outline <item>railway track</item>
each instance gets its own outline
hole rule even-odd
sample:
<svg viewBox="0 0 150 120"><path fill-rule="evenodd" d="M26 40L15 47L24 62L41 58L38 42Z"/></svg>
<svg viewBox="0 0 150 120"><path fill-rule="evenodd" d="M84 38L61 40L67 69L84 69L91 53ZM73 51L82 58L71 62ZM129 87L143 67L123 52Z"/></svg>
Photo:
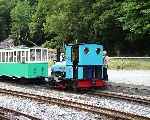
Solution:
<svg viewBox="0 0 150 120"><path fill-rule="evenodd" d="M3 120L9 120L8 116L4 115L7 114L2 111L0 111L0 119Z"/></svg>
<svg viewBox="0 0 150 120"><path fill-rule="evenodd" d="M0 107L0 119L3 120L14 120L19 119L20 115L21 116L27 119L27 118L31 120L41 120L37 118L23 113L17 111L2 107Z"/></svg>
<svg viewBox="0 0 150 120"><path fill-rule="evenodd" d="M97 114L105 115L112 118L116 120L116 119L123 120L149 120L150 118L129 113L127 113L123 112L110 109L106 108L98 107L94 105L90 105L82 103L70 101L68 100L66 100L55 98L43 96L32 94L26 93L15 91L3 89L0 88L0 93L3 94L11 95L19 97L26 98L38 101L43 103L56 104L60 106L66 106L64 107L74 108L80 110L82 110L90 112Z"/></svg>
<svg viewBox="0 0 150 120"><path fill-rule="evenodd" d="M96 93L88 93L93 96L106 97L113 98L117 99L126 100L130 102L135 102L141 104L150 105L150 100L144 98L138 97L134 97L130 95L131 96L123 94L121 95L122 94L117 94L110 92L100 92Z"/></svg>

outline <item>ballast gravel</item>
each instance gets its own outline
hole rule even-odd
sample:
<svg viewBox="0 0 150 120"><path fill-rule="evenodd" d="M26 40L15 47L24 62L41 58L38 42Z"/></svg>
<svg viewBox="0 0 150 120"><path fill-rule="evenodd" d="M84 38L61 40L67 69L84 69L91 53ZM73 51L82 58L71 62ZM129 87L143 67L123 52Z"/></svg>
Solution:
<svg viewBox="0 0 150 120"><path fill-rule="evenodd" d="M136 85L128 84L120 83L108 82L109 87L108 85L108 87L105 91L113 92L118 93L119 92L125 94L136 96L141 96L142 97L150 100L150 87L141 85Z"/></svg>
<svg viewBox="0 0 150 120"><path fill-rule="evenodd" d="M75 101L82 103L86 103L95 106L109 108L116 110L125 112L130 113L137 114L135 115L145 116L150 118L150 106L148 105L144 105L136 103L132 103L127 101L119 100L111 98L98 97L90 96L82 94L77 94L62 92L53 90L37 89L33 88L35 89L28 88L30 87L16 85L16 86L11 84L5 83L0 83L0 88L8 89L12 90L16 90L22 92L30 93L35 94L56 98Z"/></svg>
<svg viewBox="0 0 150 120"><path fill-rule="evenodd" d="M18 98L11 96L2 96L4 95L0 96L0 106L3 107L11 109L22 112L23 113L28 114L32 116L36 117L42 120L97 120L100 116L90 113L82 111L78 111L73 109L65 108L60 107L56 105L49 105L45 103L39 103L28 99ZM17 118L19 119L17 120L30 120L27 118L25 118L22 116ZM105 119L100 119L103 120Z"/></svg>

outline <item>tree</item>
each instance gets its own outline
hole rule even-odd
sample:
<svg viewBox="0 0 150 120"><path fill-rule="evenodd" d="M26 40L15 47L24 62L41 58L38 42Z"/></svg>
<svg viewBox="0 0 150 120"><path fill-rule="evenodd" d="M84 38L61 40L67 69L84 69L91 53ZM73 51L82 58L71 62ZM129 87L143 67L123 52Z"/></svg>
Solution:
<svg viewBox="0 0 150 120"><path fill-rule="evenodd" d="M0 0L0 41L6 39L10 33L10 26L11 20L10 19L10 15L11 1L9 0Z"/></svg>
<svg viewBox="0 0 150 120"><path fill-rule="evenodd" d="M31 21L32 10L30 4L29 6L29 2L25 0L26 1L18 1L15 6L16 7L12 8L11 13L12 25L11 29L11 33L16 40L16 44L24 44L27 42L24 42L30 39L29 28L29 24Z"/></svg>
<svg viewBox="0 0 150 120"><path fill-rule="evenodd" d="M69 44L69 42L74 43L79 42L77 43L84 42L98 42L105 43L105 46L111 50L109 51L115 50L116 47L118 47L117 50L122 46L115 46L115 43L119 43L123 37L123 33L120 25L116 19L118 17L115 13L117 10L118 5L119 6L120 2L118 2L111 0L94 0L96 1L90 0L79 0L77 1L71 0L69 1L61 1L61 5L60 9L55 10L54 14L51 14L47 17L45 26L45 30L46 32L55 33L57 36L54 38L56 43L63 43L63 40L66 40ZM110 44L111 45L107 44L109 40L112 43ZM58 5L55 6L60 6L60 1Z"/></svg>
<svg viewBox="0 0 150 120"><path fill-rule="evenodd" d="M124 0L120 6L120 17L118 17L118 19L120 22L124 31L126 34L125 39L129 41L128 45L130 45L132 50L134 54L141 55L150 54L149 43L150 45L150 8L150 1L144 0Z"/></svg>
<svg viewBox="0 0 150 120"><path fill-rule="evenodd" d="M44 43L49 35L47 35L44 31L44 25L46 21L46 17L49 11L51 11L51 10L52 5L56 5L54 4L52 4L52 0L37 0L37 6L36 4L35 9L32 16L32 20L30 24L30 28L31 40L37 44L40 45Z"/></svg>
<svg viewBox="0 0 150 120"><path fill-rule="evenodd" d="M124 0L126 1L122 2L121 7L120 5L121 17L117 19L119 19L119 20L122 24L124 30L128 30L130 32L130 36L129 39L137 39L139 37L143 37L143 35L148 34L150 35L150 8L149 10L150 6L150 1L142 0ZM136 36L138 37L135 37Z"/></svg>
<svg viewBox="0 0 150 120"><path fill-rule="evenodd" d="M62 1L57 0L53 1L54 0L50 0L51 5L49 9L50 9L46 17L46 23L44 25L44 31L47 35L48 36L47 38L47 42L45 43L49 43L49 46L53 48L57 48L57 61L60 61L59 56L61 51L64 46L63 45L65 36L67 33L67 22L68 22L67 20L66 11L68 7L68 3L71 1L67 0L60 0Z"/></svg>
<svg viewBox="0 0 150 120"><path fill-rule="evenodd" d="M111 55L127 54L132 50L134 54L139 55L143 55L150 54L149 43L150 45L150 1L146 0L0 0L0 41L6 38L10 35L16 39L16 44L27 44L31 43L32 45L36 44L40 46L42 45L47 47L56 48L60 51L63 47L64 43L98 42L102 43Z"/></svg>
<svg viewBox="0 0 150 120"><path fill-rule="evenodd" d="M46 17L46 23L44 25L44 31L49 37L46 39L51 42L51 47L56 47L57 45L57 49L58 48L62 47L65 36L67 34L67 30L66 28L68 27L67 22L68 22L67 20L67 16L66 12L68 7L68 3L71 1L67 0L60 0L62 1L57 0L53 1L54 0L50 0L51 5L49 9L50 9Z"/></svg>

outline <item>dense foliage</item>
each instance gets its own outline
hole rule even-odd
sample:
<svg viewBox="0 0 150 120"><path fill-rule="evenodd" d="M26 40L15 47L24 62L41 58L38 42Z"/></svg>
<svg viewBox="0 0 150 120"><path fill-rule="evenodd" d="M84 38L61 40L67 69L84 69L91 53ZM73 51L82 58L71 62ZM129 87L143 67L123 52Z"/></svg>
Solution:
<svg viewBox="0 0 150 120"><path fill-rule="evenodd" d="M14 38L16 45L25 44L29 46L37 45L41 46L42 45L46 47L57 48L62 48L64 43L69 43L92 42L98 42L102 43L111 55L126 55L143 56L150 55L150 51L149 47L150 43L150 0L0 0L0 41L10 37Z"/></svg>

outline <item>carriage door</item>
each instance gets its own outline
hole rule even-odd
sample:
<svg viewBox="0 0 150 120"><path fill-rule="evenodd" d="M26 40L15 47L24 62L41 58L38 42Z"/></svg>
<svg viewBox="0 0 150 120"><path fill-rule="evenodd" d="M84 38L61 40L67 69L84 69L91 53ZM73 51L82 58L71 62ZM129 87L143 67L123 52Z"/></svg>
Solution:
<svg viewBox="0 0 150 120"><path fill-rule="evenodd" d="M72 46L72 56L73 70L73 79L78 79L78 69L79 55L79 46Z"/></svg>

